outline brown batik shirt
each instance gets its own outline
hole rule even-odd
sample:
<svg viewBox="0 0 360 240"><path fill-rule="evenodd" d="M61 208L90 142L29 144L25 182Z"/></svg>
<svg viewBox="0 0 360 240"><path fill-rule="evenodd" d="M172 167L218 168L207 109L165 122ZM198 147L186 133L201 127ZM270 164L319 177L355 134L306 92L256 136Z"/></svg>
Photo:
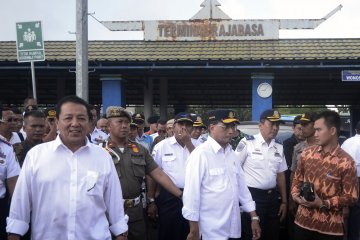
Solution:
<svg viewBox="0 0 360 240"><path fill-rule="evenodd" d="M302 228L330 235L336 235L340 236L344 234L343 229L343 221L342 208L355 203L358 197L358 179L356 173L356 168L355 163L351 157L345 151L341 149L339 145L333 150L327 153L323 152L322 147L316 145L305 149L302 153L293 180L291 191L293 198L300 195L300 188L303 182L310 182L314 184L315 192L324 202L326 207L321 209L315 208L310 208L300 205L297 211L295 219L295 223Z"/></svg>

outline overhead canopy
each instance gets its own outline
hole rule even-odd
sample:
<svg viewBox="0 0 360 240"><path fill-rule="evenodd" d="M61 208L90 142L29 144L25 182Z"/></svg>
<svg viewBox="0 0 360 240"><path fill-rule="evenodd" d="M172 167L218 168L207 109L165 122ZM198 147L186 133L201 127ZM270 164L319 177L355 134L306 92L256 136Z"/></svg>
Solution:
<svg viewBox="0 0 360 240"><path fill-rule="evenodd" d="M337 104L358 105L360 101L360 82L341 82L341 70L360 70L360 39L283 39L281 40L244 41L151 42L147 41L89 41L89 71L95 71L89 73L90 103L101 103L101 86L100 77L104 74L120 74L125 81L127 104L143 104L143 83L149 78L154 78L154 104L159 104L158 87L160 78L167 78L169 82L169 104L214 105L251 105L251 73L270 73L274 75L273 86L273 101L274 105L297 104ZM65 94L75 94L75 41L53 41L45 42L46 62L35 62L39 101L43 103L55 103L58 98ZM21 103L26 96L31 95L30 63L17 63L15 42L0 42L0 100L6 103Z"/></svg>

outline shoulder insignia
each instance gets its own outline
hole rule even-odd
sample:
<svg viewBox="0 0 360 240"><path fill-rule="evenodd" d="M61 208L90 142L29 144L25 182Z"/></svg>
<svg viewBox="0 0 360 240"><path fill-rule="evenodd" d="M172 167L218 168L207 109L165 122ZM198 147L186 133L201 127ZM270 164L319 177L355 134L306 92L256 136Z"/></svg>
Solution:
<svg viewBox="0 0 360 240"><path fill-rule="evenodd" d="M246 144L246 143L242 141L241 140L236 148L236 152L240 152L245 148Z"/></svg>
<svg viewBox="0 0 360 240"><path fill-rule="evenodd" d="M281 140L277 139L275 139L275 143L277 143L281 145L283 145L283 142Z"/></svg>
<svg viewBox="0 0 360 240"><path fill-rule="evenodd" d="M245 138L247 140L255 140L255 137L252 135L246 135Z"/></svg>
<svg viewBox="0 0 360 240"><path fill-rule="evenodd" d="M10 143L1 137L0 138L0 142L4 143L9 146L12 146Z"/></svg>
<svg viewBox="0 0 360 240"><path fill-rule="evenodd" d="M132 142L129 142L128 144L128 148L131 148L132 152L137 153L139 153L139 149L136 143Z"/></svg>

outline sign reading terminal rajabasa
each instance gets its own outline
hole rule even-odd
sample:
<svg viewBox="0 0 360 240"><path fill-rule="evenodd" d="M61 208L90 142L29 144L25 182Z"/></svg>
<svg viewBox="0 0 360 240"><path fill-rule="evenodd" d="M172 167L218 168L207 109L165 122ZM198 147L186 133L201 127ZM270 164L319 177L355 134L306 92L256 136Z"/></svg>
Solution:
<svg viewBox="0 0 360 240"><path fill-rule="evenodd" d="M145 40L223 40L238 40L240 36L243 40L256 38L263 39L271 39L278 38L278 22L274 21L253 21L229 20L231 21L223 20L221 21L155 21L147 22L148 26L145 26L146 29L153 29L145 33ZM150 33L157 33L155 35Z"/></svg>
<svg viewBox="0 0 360 240"><path fill-rule="evenodd" d="M190 41L213 40L260 40L279 39L279 29L314 29L320 24L329 18L342 8L341 4L324 17L319 19L287 19L233 20L218 7L222 5L216 0L204 0L201 5L202 9L194 16L189 20L174 20L122 21L101 21L101 23L111 31L144 31L144 41Z"/></svg>

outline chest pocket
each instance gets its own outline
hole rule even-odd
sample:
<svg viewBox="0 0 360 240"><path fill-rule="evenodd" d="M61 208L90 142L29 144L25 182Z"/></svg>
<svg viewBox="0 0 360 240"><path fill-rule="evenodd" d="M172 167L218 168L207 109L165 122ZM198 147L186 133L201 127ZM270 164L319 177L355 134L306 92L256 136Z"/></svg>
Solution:
<svg viewBox="0 0 360 240"><path fill-rule="evenodd" d="M257 153L258 154L252 153L251 152L251 156L250 159L247 160L249 165L254 169L262 169L266 167L265 164L266 166L265 162L264 155Z"/></svg>
<svg viewBox="0 0 360 240"><path fill-rule="evenodd" d="M271 171L275 174L277 174L279 170L283 159L282 158L277 156L273 156L270 160L269 163L269 167Z"/></svg>
<svg viewBox="0 0 360 240"><path fill-rule="evenodd" d="M134 174L137 177L143 178L145 175L145 169L146 165L144 157L140 156L136 156L132 155L131 158L131 162Z"/></svg>
<svg viewBox="0 0 360 240"><path fill-rule="evenodd" d="M176 158L175 154L170 156L163 156L162 159L162 165L163 169L167 170L171 170L175 167L174 166Z"/></svg>
<svg viewBox="0 0 360 240"><path fill-rule="evenodd" d="M229 183L229 179L227 175L226 176L225 168L211 168L213 169L209 169L209 184L210 188L214 191L221 191L225 190Z"/></svg>

